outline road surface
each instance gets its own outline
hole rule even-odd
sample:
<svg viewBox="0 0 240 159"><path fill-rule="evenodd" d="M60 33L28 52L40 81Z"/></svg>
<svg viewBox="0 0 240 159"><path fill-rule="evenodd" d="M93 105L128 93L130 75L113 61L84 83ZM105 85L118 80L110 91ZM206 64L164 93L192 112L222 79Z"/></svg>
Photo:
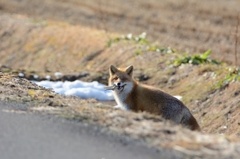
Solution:
<svg viewBox="0 0 240 159"><path fill-rule="evenodd" d="M107 135L103 133L100 133L101 128L93 126L86 126L86 124L75 121L71 121L51 116L27 112L27 105L16 103L7 103L0 101L0 158L3 159L73 159L152 159L166 156L170 157L174 154L169 153L161 153L153 149L148 148L141 143L115 135Z"/></svg>

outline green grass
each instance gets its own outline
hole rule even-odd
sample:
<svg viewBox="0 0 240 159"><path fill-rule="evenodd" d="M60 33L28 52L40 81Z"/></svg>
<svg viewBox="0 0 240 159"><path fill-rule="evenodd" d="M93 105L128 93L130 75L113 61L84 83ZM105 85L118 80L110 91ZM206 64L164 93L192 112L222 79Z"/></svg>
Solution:
<svg viewBox="0 0 240 159"><path fill-rule="evenodd" d="M118 37L111 39L108 41L107 42L107 47L111 47L114 43L117 43L122 41L133 42L135 44L139 44L138 48L134 53L135 55L139 55L145 52L154 51L152 52L167 53L174 53L175 51L176 50L169 48L171 47L165 47L157 45L154 45L146 39L146 33L144 32L138 36L134 36L131 34L125 35L127 36Z"/></svg>
<svg viewBox="0 0 240 159"><path fill-rule="evenodd" d="M179 66L183 64L189 64L198 65L207 63L216 64L218 65L222 63L218 61L210 58L209 55L211 54L211 50L209 50L201 54L197 54L191 55L188 54L175 60L173 63L174 66Z"/></svg>
<svg viewBox="0 0 240 159"><path fill-rule="evenodd" d="M119 37L114 38L109 40L108 42L107 40L107 46L110 47L111 47L113 43L116 43L122 41L131 41L137 43L144 44L148 44L149 42L146 38L146 34L144 31L143 33L136 37L134 37L131 33L125 36Z"/></svg>
<svg viewBox="0 0 240 159"><path fill-rule="evenodd" d="M228 72L223 79L219 80L214 86L215 89L223 88L224 87L230 83L231 82L233 82L240 81L240 68L238 67L236 68L230 68L229 67Z"/></svg>

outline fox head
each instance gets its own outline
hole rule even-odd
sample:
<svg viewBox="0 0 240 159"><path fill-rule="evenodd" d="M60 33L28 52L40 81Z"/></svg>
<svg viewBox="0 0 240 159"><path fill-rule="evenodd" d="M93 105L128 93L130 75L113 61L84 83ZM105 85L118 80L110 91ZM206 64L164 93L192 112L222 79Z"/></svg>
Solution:
<svg viewBox="0 0 240 159"><path fill-rule="evenodd" d="M109 76L110 74L109 81L109 86L113 86L114 84L115 88L116 86L115 91L119 93L122 92L127 91L127 92L131 90L132 89L134 85L134 81L132 77L133 71L133 66L130 66L126 68L116 68L115 66L111 65L109 69Z"/></svg>

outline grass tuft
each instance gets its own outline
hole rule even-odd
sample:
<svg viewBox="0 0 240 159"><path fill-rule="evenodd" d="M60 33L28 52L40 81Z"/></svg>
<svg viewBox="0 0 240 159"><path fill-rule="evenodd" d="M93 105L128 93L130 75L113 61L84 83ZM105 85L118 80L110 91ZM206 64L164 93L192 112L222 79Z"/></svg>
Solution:
<svg viewBox="0 0 240 159"><path fill-rule="evenodd" d="M207 50L207 51L201 54L199 54L189 55L189 54L183 57L176 59L173 63L174 66L180 66L182 64L189 64L198 65L207 63L216 64L218 65L222 63L218 61L210 58L209 55L211 54L211 50Z"/></svg>
<svg viewBox="0 0 240 159"><path fill-rule="evenodd" d="M231 82L233 82L240 81L240 69L239 67L237 68L230 68L229 67L228 72L223 79L219 80L214 86L215 89L218 89L223 88L229 84Z"/></svg>

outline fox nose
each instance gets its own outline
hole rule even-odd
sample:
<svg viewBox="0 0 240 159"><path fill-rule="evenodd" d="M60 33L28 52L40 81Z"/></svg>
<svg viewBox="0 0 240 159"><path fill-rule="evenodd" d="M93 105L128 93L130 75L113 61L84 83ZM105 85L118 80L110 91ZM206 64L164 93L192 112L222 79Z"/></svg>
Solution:
<svg viewBox="0 0 240 159"><path fill-rule="evenodd" d="M117 85L118 86L120 86L122 84L118 82Z"/></svg>

